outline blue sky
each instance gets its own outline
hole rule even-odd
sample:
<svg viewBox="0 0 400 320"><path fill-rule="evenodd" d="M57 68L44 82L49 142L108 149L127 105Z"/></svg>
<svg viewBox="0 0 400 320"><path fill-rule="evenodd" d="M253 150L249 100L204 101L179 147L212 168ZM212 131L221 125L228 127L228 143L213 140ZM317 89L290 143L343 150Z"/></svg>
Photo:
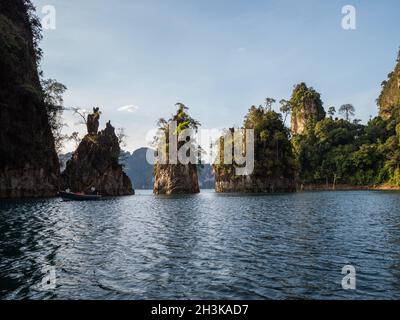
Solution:
<svg viewBox="0 0 400 320"><path fill-rule="evenodd" d="M64 103L69 107L86 107L99 106L103 109L102 126L110 119L115 127L125 127L129 137L127 149L131 151L146 144L145 137L148 131L153 128L160 117L167 117L175 110L175 102L182 102L189 106L191 114L201 122L204 128L221 128L241 124L248 107L262 103L267 96L277 99L289 98L294 84L304 81L321 93L325 108L351 103L358 109L356 116L365 122L377 113L376 99L380 91L380 84L393 69L400 42L398 35L400 28L400 2L371 0L358 1L290 0L271 1L183 0L84 0L33 0L41 17L41 7L52 4L56 9L56 30L45 30L42 45L44 52L42 67L47 78L55 78L68 87ZM349 4L357 9L357 30L345 30L341 27L342 7ZM70 113L65 113L65 119L69 126L65 132L81 130ZM135 106L121 111L123 106Z"/></svg>

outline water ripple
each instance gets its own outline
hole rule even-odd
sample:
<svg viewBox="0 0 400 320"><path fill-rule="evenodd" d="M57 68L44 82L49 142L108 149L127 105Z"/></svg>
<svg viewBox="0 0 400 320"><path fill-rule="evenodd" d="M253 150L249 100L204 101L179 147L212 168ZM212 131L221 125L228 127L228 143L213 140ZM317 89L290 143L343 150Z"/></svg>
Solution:
<svg viewBox="0 0 400 320"><path fill-rule="evenodd" d="M63 202L58 199L27 201L1 201L0 206L0 298L5 299L267 299L399 299L400 292L400 194L395 192L361 192L324 192L272 195L223 195L207 192L195 196L155 197L144 191L135 196L89 203ZM342 267L348 263L357 268L357 291L348 291L341 289ZM45 266L54 266L56 270L56 289L48 291L39 289Z"/></svg>

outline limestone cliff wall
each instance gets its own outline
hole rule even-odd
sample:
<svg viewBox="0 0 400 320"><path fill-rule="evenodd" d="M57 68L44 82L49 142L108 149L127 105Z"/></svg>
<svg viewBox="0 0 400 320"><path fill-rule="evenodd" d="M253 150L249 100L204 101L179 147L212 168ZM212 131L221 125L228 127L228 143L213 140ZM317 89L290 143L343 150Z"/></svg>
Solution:
<svg viewBox="0 0 400 320"><path fill-rule="evenodd" d="M115 129L108 123L106 129L98 133L94 131L90 134L86 135L72 156L71 160L68 161L65 170L62 174L62 190L69 189L74 192L80 192L91 193L93 187L97 193L106 196L117 196L130 195L134 194L131 181L123 171L122 167L118 162L120 151L118 139L115 133Z"/></svg>
<svg viewBox="0 0 400 320"><path fill-rule="evenodd" d="M383 82L383 86L381 94L378 99L378 103L380 108L379 115L384 119L390 118L392 111L394 107L400 107L400 60L399 60L393 72L390 73L387 80Z"/></svg>
<svg viewBox="0 0 400 320"><path fill-rule="evenodd" d="M254 130L254 154L251 154L251 149L246 150L246 167L249 169L254 166L252 171L248 171L248 176L237 175L239 166L235 163L225 164L233 161L225 161L225 144L230 141L226 136L220 140L218 148L219 156L219 161L213 165L215 176L215 192L265 193L293 192L296 190L295 183L295 162L291 144L289 140L289 129L285 127L280 114L265 108L252 106L245 117L244 128ZM231 141L237 148L238 144L242 146L247 145L246 139L243 135L241 138ZM234 133L234 129L230 129L231 133Z"/></svg>
<svg viewBox="0 0 400 320"><path fill-rule="evenodd" d="M244 193L277 193L296 192L296 186L293 178L283 177L256 177L255 175L245 176L238 176L232 177L229 173L228 175L224 169L215 169L215 191L219 193L229 193L233 192Z"/></svg>
<svg viewBox="0 0 400 320"><path fill-rule="evenodd" d="M291 130L293 135L303 134L306 128L308 122L312 120L318 121L323 119L326 115L319 93L315 91L312 87L307 87L306 83L300 83L294 88L290 102L291 107L292 111L291 122Z"/></svg>
<svg viewBox="0 0 400 320"><path fill-rule="evenodd" d="M173 165L158 165L156 164L154 169L155 173L154 178L154 193L159 195L164 194L168 195L175 194L194 194L200 192L198 181L197 166L192 164L186 165L179 164Z"/></svg>
<svg viewBox="0 0 400 320"><path fill-rule="evenodd" d="M297 112L293 113L293 114L291 118L291 123L292 133L295 134L301 134L305 131L308 121L312 119L320 120L320 118L318 108L316 103L312 100L306 100L301 107L297 109Z"/></svg>
<svg viewBox="0 0 400 320"><path fill-rule="evenodd" d="M59 178L59 166L54 144L54 139L51 132L44 102L38 74L38 57L34 42L34 36L31 21L27 9L26 2L22 0L0 0L0 7L0 129L0 198L39 197L53 196L57 194Z"/></svg>

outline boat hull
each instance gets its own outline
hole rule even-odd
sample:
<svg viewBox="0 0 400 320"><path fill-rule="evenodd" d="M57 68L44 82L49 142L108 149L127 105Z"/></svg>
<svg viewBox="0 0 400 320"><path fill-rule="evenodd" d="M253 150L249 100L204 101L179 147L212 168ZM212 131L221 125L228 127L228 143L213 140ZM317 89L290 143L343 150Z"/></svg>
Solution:
<svg viewBox="0 0 400 320"><path fill-rule="evenodd" d="M90 195L78 194L66 192L60 192L60 195L63 200L72 201L95 201L100 199L103 197L100 195Z"/></svg>

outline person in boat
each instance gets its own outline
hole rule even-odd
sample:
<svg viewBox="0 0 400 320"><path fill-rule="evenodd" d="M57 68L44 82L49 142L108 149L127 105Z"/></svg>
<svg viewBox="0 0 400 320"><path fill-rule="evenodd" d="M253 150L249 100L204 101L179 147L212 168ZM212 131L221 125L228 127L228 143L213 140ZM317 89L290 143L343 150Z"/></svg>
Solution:
<svg viewBox="0 0 400 320"><path fill-rule="evenodd" d="M69 188L65 190L66 193L70 193L78 195L100 195L98 194L100 193L96 192L96 188L94 187L91 188L89 193L81 192L83 191L79 192L72 192Z"/></svg>

